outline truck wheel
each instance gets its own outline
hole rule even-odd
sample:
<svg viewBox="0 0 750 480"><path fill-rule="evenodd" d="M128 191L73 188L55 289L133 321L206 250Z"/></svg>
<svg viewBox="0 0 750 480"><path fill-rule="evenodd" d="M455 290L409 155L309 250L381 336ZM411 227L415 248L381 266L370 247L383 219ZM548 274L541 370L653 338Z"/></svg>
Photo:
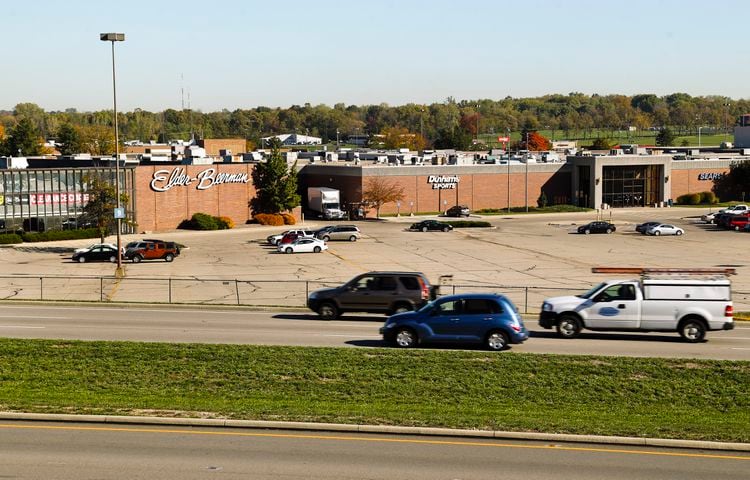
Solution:
<svg viewBox="0 0 750 480"><path fill-rule="evenodd" d="M501 331L497 330L489 333L485 340L485 344L488 349L492 351L501 351L507 348L509 341L507 335Z"/></svg>
<svg viewBox="0 0 750 480"><path fill-rule="evenodd" d="M557 327L557 334L563 338L570 339L574 338L578 336L581 330L581 325L580 320L576 317L572 315L563 315L558 322Z"/></svg>
<svg viewBox="0 0 750 480"><path fill-rule="evenodd" d="M132 258L132 262L135 263L140 263L143 259L140 255L136 255Z"/></svg>
<svg viewBox="0 0 750 480"><path fill-rule="evenodd" d="M416 333L412 329L408 328L401 328L395 333L393 342L395 347L402 348L413 348L417 346L418 342L418 338Z"/></svg>
<svg viewBox="0 0 750 480"><path fill-rule="evenodd" d="M166 262L172 262L174 258L174 255L170 253L168 253L164 258Z"/></svg>
<svg viewBox="0 0 750 480"><path fill-rule="evenodd" d="M323 302L318 309L318 313L321 318L327 320L331 320L335 319L339 317L339 313L338 309L334 303L330 302Z"/></svg>
<svg viewBox="0 0 750 480"><path fill-rule="evenodd" d="M702 320L695 318L685 319L680 325L679 332L684 340L690 343L697 343L704 340L706 333L706 325Z"/></svg>

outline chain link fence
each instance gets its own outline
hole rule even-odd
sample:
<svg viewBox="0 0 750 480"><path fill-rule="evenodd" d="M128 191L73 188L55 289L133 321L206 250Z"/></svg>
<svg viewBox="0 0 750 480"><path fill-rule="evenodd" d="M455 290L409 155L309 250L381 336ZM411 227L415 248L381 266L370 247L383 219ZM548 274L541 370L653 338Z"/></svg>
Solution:
<svg viewBox="0 0 750 480"><path fill-rule="evenodd" d="M180 278L170 277L158 278L98 276L0 276L0 298L22 300L112 302L259 306L274 307L305 307L308 294L316 289L337 286L342 282L303 280L263 280ZM576 294L586 291L591 285L572 285L568 287L559 287L452 283L440 281L438 295L475 292L502 293L511 299L522 313L538 313L545 298ZM733 291L734 311L750 311L750 292Z"/></svg>

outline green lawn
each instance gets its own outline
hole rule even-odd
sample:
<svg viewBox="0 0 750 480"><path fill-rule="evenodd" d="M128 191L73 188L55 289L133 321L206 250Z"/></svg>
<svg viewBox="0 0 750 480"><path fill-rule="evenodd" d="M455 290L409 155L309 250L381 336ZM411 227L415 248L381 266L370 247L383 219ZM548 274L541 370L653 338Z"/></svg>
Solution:
<svg viewBox="0 0 750 480"><path fill-rule="evenodd" d="M548 139L577 141L579 147L590 145L596 137L608 138L613 144L627 144L656 145L656 131L648 131L628 132L624 130L614 131L607 129L593 129L589 132L573 130L567 133L561 130L542 129L538 132ZM700 138L700 146L718 146L723 142L734 142L733 134L705 134L705 128ZM697 131L692 135L677 135L673 146L683 146L683 141L687 141L687 146L699 146ZM499 134L490 134L482 133L478 138L485 143L494 148L501 148L502 144L497 142L498 136L505 136L505 133ZM521 140L520 132L511 132L511 142Z"/></svg>
<svg viewBox="0 0 750 480"><path fill-rule="evenodd" d="M587 212L593 209L571 205L552 205L554 206L540 207L529 206L528 213L525 207L512 207L510 213L510 214L539 213L553 213L576 212ZM481 215L504 215L509 213L507 208L490 208L486 209L481 209L476 211L475 213Z"/></svg>
<svg viewBox="0 0 750 480"><path fill-rule="evenodd" d="M0 344L0 410L12 411L126 415L139 414L402 425L586 434L623 435L750 442L750 362L572 356L430 350L405 351L376 348L319 348L1 339Z"/></svg>

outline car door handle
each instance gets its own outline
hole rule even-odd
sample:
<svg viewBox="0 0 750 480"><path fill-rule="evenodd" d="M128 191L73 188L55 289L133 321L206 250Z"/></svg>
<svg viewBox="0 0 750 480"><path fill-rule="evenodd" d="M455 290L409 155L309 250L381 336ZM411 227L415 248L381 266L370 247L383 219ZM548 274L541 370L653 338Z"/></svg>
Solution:
<svg viewBox="0 0 750 480"><path fill-rule="evenodd" d="M459 318L452 318L449 320L453 323L455 323L459 322Z"/></svg>
<svg viewBox="0 0 750 480"><path fill-rule="evenodd" d="M491 317L484 317L483 320L486 321L490 321L494 319Z"/></svg>
<svg viewBox="0 0 750 480"><path fill-rule="evenodd" d="M618 307L618 309L625 309L626 307L626 305L624 304L619 304Z"/></svg>

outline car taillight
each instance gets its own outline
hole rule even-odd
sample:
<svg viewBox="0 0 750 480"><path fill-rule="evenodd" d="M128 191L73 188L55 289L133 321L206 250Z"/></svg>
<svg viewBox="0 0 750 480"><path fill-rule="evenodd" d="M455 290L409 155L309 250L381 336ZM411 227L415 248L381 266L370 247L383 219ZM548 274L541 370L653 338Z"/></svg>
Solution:
<svg viewBox="0 0 750 480"><path fill-rule="evenodd" d="M429 288L426 284L423 279L419 278L419 281L421 289L421 295L423 300L425 300L429 301L430 299L430 293Z"/></svg>
<svg viewBox="0 0 750 480"><path fill-rule="evenodd" d="M513 324L512 326L511 324L511 329L518 333L522 331L522 327L519 325L517 325Z"/></svg>
<svg viewBox="0 0 750 480"><path fill-rule="evenodd" d="M731 305L727 305L725 308L725 317L732 317L733 315L733 306Z"/></svg>

